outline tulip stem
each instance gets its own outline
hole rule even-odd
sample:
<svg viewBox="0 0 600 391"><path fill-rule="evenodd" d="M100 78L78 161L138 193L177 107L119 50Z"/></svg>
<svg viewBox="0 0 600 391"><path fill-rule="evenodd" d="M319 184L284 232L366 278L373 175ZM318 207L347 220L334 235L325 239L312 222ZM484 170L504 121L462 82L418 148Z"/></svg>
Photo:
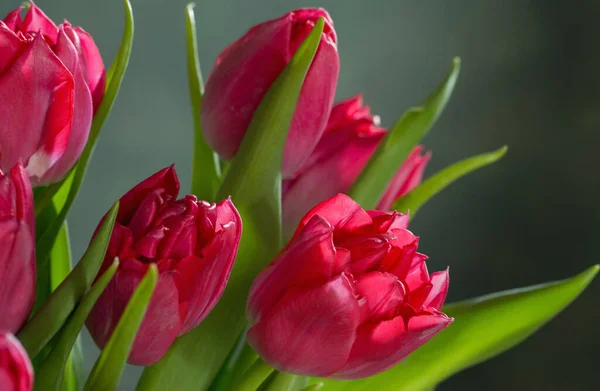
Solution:
<svg viewBox="0 0 600 391"><path fill-rule="evenodd" d="M240 380L233 388L233 390L238 391L253 391L257 390L260 386L269 376L274 370L274 369L265 363L262 359L258 358L246 371L243 376Z"/></svg>

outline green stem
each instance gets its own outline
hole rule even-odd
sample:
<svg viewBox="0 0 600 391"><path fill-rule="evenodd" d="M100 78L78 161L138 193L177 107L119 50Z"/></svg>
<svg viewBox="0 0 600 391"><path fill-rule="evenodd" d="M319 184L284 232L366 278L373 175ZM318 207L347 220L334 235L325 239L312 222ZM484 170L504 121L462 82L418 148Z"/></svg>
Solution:
<svg viewBox="0 0 600 391"><path fill-rule="evenodd" d="M233 388L234 391L253 391L257 390L260 386L269 376L274 370L273 368L266 364L263 360L259 358L248 369L244 374L242 378Z"/></svg>
<svg viewBox="0 0 600 391"><path fill-rule="evenodd" d="M289 373L281 372L277 372L272 381L271 381L265 391L294 391L303 389L307 386L308 382L308 378L303 376L294 375Z"/></svg>

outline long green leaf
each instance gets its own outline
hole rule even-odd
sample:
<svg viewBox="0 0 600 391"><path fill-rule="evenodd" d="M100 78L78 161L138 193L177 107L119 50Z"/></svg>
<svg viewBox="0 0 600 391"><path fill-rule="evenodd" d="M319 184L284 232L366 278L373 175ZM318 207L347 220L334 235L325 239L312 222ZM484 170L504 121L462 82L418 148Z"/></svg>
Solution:
<svg viewBox="0 0 600 391"><path fill-rule="evenodd" d="M59 212L57 217L36 242L36 247L38 263L42 265L46 263L51 249L83 182L87 168L103 125L111 110L121 85L128 64L132 46L134 26L132 10L129 0L124 0L125 12L125 28L120 48L111 69L114 69L102 101L94 117L86 146L73 170L71 183L68 176L60 187L53 186L57 191L61 191L65 186L68 190L68 196Z"/></svg>
<svg viewBox="0 0 600 391"><path fill-rule="evenodd" d="M444 312L455 318L454 323L395 367L378 375L368 378L349 382L345 381L319 380L325 382L327 391L355 391L359 390L398 391L417 391L433 389L440 382L460 371L489 359L505 351L519 343L532 334L566 307L584 290L597 274L600 268L596 265L578 275L566 280L498 293L449 305L444 308Z"/></svg>
<svg viewBox="0 0 600 391"><path fill-rule="evenodd" d="M433 176L429 178L420 185L394 203L392 209L405 213L410 211L411 220L414 218L418 210L430 199L458 179L467 174L477 169L493 163L499 160L506 152L508 148L505 146L495 151L471 157L458 162L440 171Z"/></svg>
<svg viewBox="0 0 600 391"><path fill-rule="evenodd" d="M60 391L63 386L63 378L70 354L87 317L96 302L116 272L118 267L118 261L116 258L115 261L102 275L96 282L82 300L63 328L61 330L53 344L53 347L40 369L36 373L35 391Z"/></svg>
<svg viewBox="0 0 600 391"><path fill-rule="evenodd" d="M108 342L102 351L93 368L84 388L84 391L117 391L119 382L138 330L141 324L158 280L158 271L155 264L151 264L148 269L145 275L134 292L112 334Z"/></svg>
<svg viewBox="0 0 600 391"><path fill-rule="evenodd" d="M270 88L253 117L236 157L232 162L218 194L218 199L231 196L242 217L244 230L236 262L224 294L211 314L194 330L176 340L174 344L161 361L145 370L137 390L162 390L170 388L182 391L207 389L229 354L245 325L245 303L248 290L254 277L269 262L281 246L281 167L284 145L303 82L319 43L324 23L321 18L298 50L286 68Z"/></svg>
<svg viewBox="0 0 600 391"><path fill-rule="evenodd" d="M429 96L421 106L410 108L396 123L382 141L350 190L349 195L365 209L375 209L393 176L412 150L428 132L444 109L451 95L457 80L460 68L460 60L455 58L449 73L444 81L433 94Z"/></svg>
<svg viewBox="0 0 600 391"><path fill-rule="evenodd" d="M199 60L194 10L195 4L191 3L186 6L186 28L187 66L190 97L194 123L194 149L192 171L192 193L200 199L213 202L220 184L220 163L218 155L208 146L204 140L200 118L200 111L202 103L203 91L204 90Z"/></svg>
<svg viewBox="0 0 600 391"><path fill-rule="evenodd" d="M118 211L118 200L107 215L95 238L90 244L82 259L68 276L48 298L43 305L25 325L18 335L19 339L31 358L35 357L50 340L62 326L70 314L92 284L103 261Z"/></svg>

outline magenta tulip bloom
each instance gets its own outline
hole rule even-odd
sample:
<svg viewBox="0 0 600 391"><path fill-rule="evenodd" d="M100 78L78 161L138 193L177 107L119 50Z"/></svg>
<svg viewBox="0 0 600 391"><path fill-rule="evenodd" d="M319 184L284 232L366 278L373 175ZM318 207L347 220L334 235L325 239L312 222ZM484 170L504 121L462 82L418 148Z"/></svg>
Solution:
<svg viewBox="0 0 600 391"><path fill-rule="evenodd" d="M304 215L317 204L339 193L347 193L373 154L387 132L384 128L379 127L379 118L371 114L368 106L363 106L363 96L359 95L336 104L331 113L327 127L317 146L309 158L292 179L283 182L283 223L287 230L293 230ZM394 178L390 183L377 208L381 210L389 210L394 201L414 188L421 182L426 165L430 158L430 154L421 155L424 148L417 146L398 170Z"/></svg>
<svg viewBox="0 0 600 391"><path fill-rule="evenodd" d="M253 115L270 86L281 73L319 18L324 17L325 25L318 49L302 88L284 150L283 177L287 178L295 172L310 154L325 128L333 102L339 71L339 59L337 49L337 40L332 20L325 10L308 8L290 12L277 19L265 22L250 29L247 33L224 50L217 59L214 67L208 78L201 113L204 135L207 143L225 159L229 160L235 155Z"/></svg>
<svg viewBox="0 0 600 391"><path fill-rule="evenodd" d="M451 323L453 319L440 312L446 296L449 280L447 270L429 275L425 264L426 256L417 252L418 240L407 228L408 216L394 212L366 211L346 195L340 194L314 207L302 220L293 238L272 263L254 281L248 299L247 311L250 327L247 336L248 342L268 364L279 370L301 375L347 379L355 379L370 376L392 367Z"/></svg>
<svg viewBox="0 0 600 391"><path fill-rule="evenodd" d="M213 309L223 292L230 275L240 239L242 226L239 214L229 199L213 204L197 200L195 196L187 195L178 201L179 183L175 170L172 166L160 171L140 183L121 198L119 211L102 270L106 269L117 256L120 260L119 269L91 312L86 324L96 344L101 348L106 344L133 292L145 274L150 263L156 264L159 271L159 280L129 357L129 362L138 365L150 365L161 358L176 337L188 332L199 324Z"/></svg>
<svg viewBox="0 0 600 391"><path fill-rule="evenodd" d="M0 330L0 389L4 391L32 391L34 378L32 365L24 349L18 340L11 334L4 331Z"/></svg>
<svg viewBox="0 0 600 391"><path fill-rule="evenodd" d="M78 159L87 141L94 111L100 103L104 92L105 74L103 62L91 36L79 27L73 27L66 21L57 27L32 1L25 17L21 19L22 6L17 8L0 21L0 168L6 170L19 161L24 163L33 185L41 185L60 180Z"/></svg>
<svg viewBox="0 0 600 391"><path fill-rule="evenodd" d="M0 330L16 333L27 319L35 301L36 266L35 249L35 226L32 189L25 171L19 163L4 176L0 170Z"/></svg>

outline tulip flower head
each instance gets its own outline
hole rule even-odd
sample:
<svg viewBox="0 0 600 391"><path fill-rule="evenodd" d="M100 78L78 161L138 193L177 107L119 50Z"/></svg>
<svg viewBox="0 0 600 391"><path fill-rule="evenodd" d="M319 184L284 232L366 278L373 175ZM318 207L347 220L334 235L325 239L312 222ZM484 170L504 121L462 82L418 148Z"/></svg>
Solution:
<svg viewBox="0 0 600 391"><path fill-rule="evenodd" d="M283 224L287 231L294 230L301 218L315 205L338 194L348 192L388 131L380 126L379 116L371 114L369 106L363 104L362 94L336 104L332 109L326 129L313 152L293 178L283 181L282 190ZM416 146L398 170L386 190L377 208L379 210L389 210L394 201L420 184L426 166L430 158L430 152L422 156L423 146Z"/></svg>
<svg viewBox="0 0 600 391"><path fill-rule="evenodd" d="M425 264L426 256L417 252L418 238L407 230L408 216L394 212L366 211L347 196L340 194L316 206L302 220L293 238L270 265L254 280L248 300L247 311L250 327L247 336L248 342L268 364L279 370L301 375L347 379L356 379L373 375L393 366L450 324L453 320L440 311L445 299L449 282L447 270L429 275Z"/></svg>
<svg viewBox="0 0 600 391"><path fill-rule="evenodd" d="M4 331L0 330L0 389L4 391L31 391L33 387L33 369L29 357L20 343L13 335Z"/></svg>
<svg viewBox="0 0 600 391"><path fill-rule="evenodd" d="M324 9L305 8L293 11L273 20L254 26L242 37L226 48L218 57L214 67L207 80L201 115L205 140L222 158L229 160L235 155L251 120L263 97L291 59L320 17L324 17L325 25L317 51L303 84L284 150L282 174L284 178L291 176L311 153L324 130L332 107L339 71L339 59L337 49L337 39L332 20Z"/></svg>
<svg viewBox="0 0 600 391"><path fill-rule="evenodd" d="M21 164L17 164L5 175L0 169L0 330L16 333L27 319L35 301L36 291L35 225L32 190L26 173Z"/></svg>
<svg viewBox="0 0 600 391"><path fill-rule="evenodd" d="M0 24L0 168L6 170L22 160L34 186L41 185L59 180L66 174L80 156L87 141L95 108L99 105L104 94L105 80L104 66L98 50L91 36L79 27L73 27L66 21L57 26L32 1L24 18L21 18L22 6L9 13Z"/></svg>
<svg viewBox="0 0 600 391"><path fill-rule="evenodd" d="M179 182L173 166L160 171L140 183L121 198L117 219L103 265L104 270L118 257L120 264L117 272L97 302L86 323L91 335L98 346L104 347L135 289L145 274L150 263L154 263L158 267L159 279L149 306L134 343L128 362L138 365L150 365L161 358L176 337L188 332L199 324L214 307L223 292L231 271L241 236L241 218L229 198L216 204L199 201L192 194L178 200Z"/></svg>

